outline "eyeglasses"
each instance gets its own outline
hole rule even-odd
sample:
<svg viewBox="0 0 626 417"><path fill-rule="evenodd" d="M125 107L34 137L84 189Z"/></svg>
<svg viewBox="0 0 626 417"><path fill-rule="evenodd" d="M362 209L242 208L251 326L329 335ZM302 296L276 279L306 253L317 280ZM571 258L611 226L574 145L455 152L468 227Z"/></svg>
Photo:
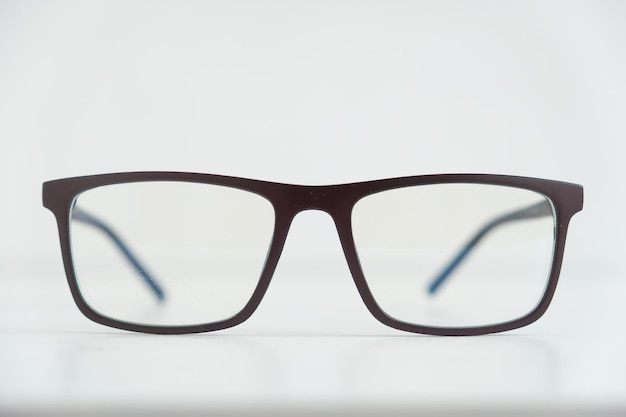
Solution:
<svg viewBox="0 0 626 417"><path fill-rule="evenodd" d="M241 324L255 311L267 289L281 253L293 217L303 210L322 210L333 218L347 262L360 296L373 316L384 324L405 331L437 335L476 335L510 330L530 324L544 314L554 294L562 261L569 220L583 205L583 188L576 184L524 177L472 174L425 175L328 186L301 186L206 174L162 172L139 172L108 174L55 180L43 183L43 204L56 215L66 276L74 299L81 312L93 321L116 328L140 332L172 334L214 331Z"/></svg>

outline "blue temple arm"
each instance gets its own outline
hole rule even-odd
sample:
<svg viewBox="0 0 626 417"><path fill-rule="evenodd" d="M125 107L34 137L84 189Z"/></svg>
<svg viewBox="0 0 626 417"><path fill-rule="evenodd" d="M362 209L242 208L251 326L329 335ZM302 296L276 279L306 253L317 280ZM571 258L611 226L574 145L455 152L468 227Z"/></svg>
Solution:
<svg viewBox="0 0 626 417"><path fill-rule="evenodd" d="M162 288L157 281L144 265L133 252L130 248L112 228L99 218L76 206L72 210L72 220L77 221L95 227L107 236L132 266L141 278L149 287L159 301L165 300L165 294Z"/></svg>
<svg viewBox="0 0 626 417"><path fill-rule="evenodd" d="M488 222L473 235L445 267L435 277L428 286L428 292L432 295L436 293L444 282L446 282L452 274L473 249L486 235L499 226L508 223L523 220L553 215L552 207L548 200L545 199L540 202L516 211L511 212L498 217Z"/></svg>

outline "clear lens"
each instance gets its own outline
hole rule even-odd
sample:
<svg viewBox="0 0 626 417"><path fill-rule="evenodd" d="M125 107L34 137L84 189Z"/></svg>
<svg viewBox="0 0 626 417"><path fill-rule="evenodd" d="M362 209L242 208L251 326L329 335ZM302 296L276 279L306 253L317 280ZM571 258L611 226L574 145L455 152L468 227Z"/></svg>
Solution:
<svg viewBox="0 0 626 417"><path fill-rule="evenodd" d="M552 204L542 195L531 191L501 186L474 184L439 184L400 188L370 195L357 202L353 210L352 221L354 239L359 259L369 288L379 307L391 318L413 324L437 327L476 327L508 322L522 317L534 310L544 294L552 265L555 236L555 217Z"/></svg>
<svg viewBox="0 0 626 417"><path fill-rule="evenodd" d="M86 303L100 314L118 320L136 324L170 326L205 324L225 320L239 313L250 299L258 283L272 238L275 216L271 202L256 194L229 187L183 182L141 182L107 186L91 189L77 197L71 214L70 233L72 260L80 291Z"/></svg>

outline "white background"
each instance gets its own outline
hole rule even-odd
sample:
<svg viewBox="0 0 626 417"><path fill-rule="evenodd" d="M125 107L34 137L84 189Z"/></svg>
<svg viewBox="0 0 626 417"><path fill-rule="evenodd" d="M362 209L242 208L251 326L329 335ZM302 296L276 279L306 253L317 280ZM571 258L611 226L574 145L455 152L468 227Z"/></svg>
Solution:
<svg viewBox="0 0 626 417"><path fill-rule="evenodd" d="M282 373L275 382L273 370L235 368L247 397L262 404L341 404L346 407L365 401L412 403L421 396L409 389L384 391L380 379L400 380L388 367L374 365L364 374L344 371L344 347L349 346L369 364L381 363L390 351L406 367L413 354L380 338L363 348L357 340L327 334L390 334L359 305L329 219L321 213L306 213L297 218L275 277L277 289L295 288L295 294L263 300L270 305L243 330L261 334L261 339L228 339L228 330L221 339L136 337L117 332L100 334L101 327L84 320L72 304L62 270L53 216L41 207L41 183L49 179L106 172L148 170L198 171L304 184L328 184L406 175L455 172L512 174L572 181L585 186L585 209L572 220L557 303L530 336L521 331L511 336L450 343L432 338L402 339L445 367L447 354L459 358L456 365L485 360L482 351L507 358L489 368L493 374L478 385L466 375L445 374L458 385L417 384L436 409L438 398L475 399L488 405L494 396L518 403L529 397L543 404L556 396L562 406L582 397L586 404L622 403L626 395L626 363L618 354L624 347L623 293L625 216L624 165L626 125L626 4L616 1L476 2L328 1L224 1L218 2L166 1L0 1L0 187L2 191L0 252L2 339L15 341L0 349L4 371L0 377L0 405L17 408L30 403L64 407L79 403L125 405L123 392L139 390L133 398L141 405L160 399L175 405L180 398L205 406L204 399L222 398L224 408L238 405L236 391L211 396L198 388L206 378L172 366L170 376L190 381L187 385L128 383L128 375L111 371L119 358L135 363L144 345L179 356L186 351L242 351L257 362L275 358ZM307 291L328 294L314 284L318 274L337 278L337 301L316 301ZM116 376L93 385L92 343L102 348L100 361ZM82 355L84 362L70 366L82 377L65 386L67 349ZM571 352L558 343L579 343L590 328L598 338L595 343ZM509 374L524 373L511 381L497 372L517 354L522 356ZM534 392L548 372L564 383ZM435 374L440 368L422 357L413 364ZM46 278L46 293L33 297L42 288L26 280ZM605 358L601 369L588 364L590 357ZM500 342L514 349L489 350ZM339 381L347 375L357 375L353 382ZM30 364L41 371L32 379ZM480 365L467 371L485 374ZM66 336L49 336L51 328ZM544 332L559 341L542 339ZM312 366L303 357L319 360Z"/></svg>

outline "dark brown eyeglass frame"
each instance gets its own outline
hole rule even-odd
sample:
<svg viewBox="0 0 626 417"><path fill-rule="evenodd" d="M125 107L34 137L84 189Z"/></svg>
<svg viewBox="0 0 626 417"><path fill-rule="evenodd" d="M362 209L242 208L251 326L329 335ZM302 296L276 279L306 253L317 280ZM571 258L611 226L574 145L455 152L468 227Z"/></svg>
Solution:
<svg viewBox="0 0 626 417"><path fill-rule="evenodd" d="M346 260L360 295L369 311L382 323L394 328L410 332L435 335L476 335L506 331L525 326L539 319L546 311L554 295L562 263L568 225L571 217L583 208L583 189L580 185L557 181L533 178L499 175L475 174L452 174L413 176L337 185L321 186L294 185L233 177L208 174L173 172L131 172L78 177L48 181L43 184L43 205L56 216L65 271L73 298L81 312L91 320L115 328L146 333L177 334L214 331L238 325L250 317L257 308L269 285L282 251L292 221L297 214L306 210L320 210L329 214L335 223ZM87 304L80 293L72 262L69 225L72 206L77 196L90 189L107 185L152 181L187 182L231 187L260 195L271 203L275 212L275 225L272 240L265 264L258 283L251 298L240 312L226 320L200 325L168 326L144 325L115 320L98 313ZM411 186L458 183L506 186L533 191L543 195L553 204L556 230L554 254L549 280L542 299L532 311L523 317L508 322L478 327L434 327L412 324L392 318L380 308L371 293L363 273L354 242L352 231L352 209L357 202L364 197L378 192Z"/></svg>

